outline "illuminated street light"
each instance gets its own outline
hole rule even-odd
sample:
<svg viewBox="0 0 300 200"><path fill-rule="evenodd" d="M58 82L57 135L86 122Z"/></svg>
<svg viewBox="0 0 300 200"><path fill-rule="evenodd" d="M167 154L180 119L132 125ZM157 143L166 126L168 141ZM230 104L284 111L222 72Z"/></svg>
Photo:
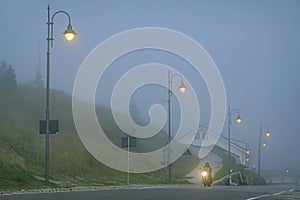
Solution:
<svg viewBox="0 0 300 200"><path fill-rule="evenodd" d="M242 119L239 115L236 119L236 121L238 124L242 122Z"/></svg>
<svg viewBox="0 0 300 200"><path fill-rule="evenodd" d="M47 35L47 59L46 80L46 112L46 140L45 171L45 181L49 183L49 144L50 124L50 107L49 100L50 80L50 43L52 48L53 46L53 39L54 41L53 34L53 27L54 23L53 20L56 15L60 13L65 14L68 18L68 24L67 29L63 34L68 41L71 41L77 34L72 28L70 15L65 11L58 11L53 14L51 18L50 17L50 7L48 4L48 19L47 26L48 30Z"/></svg>
<svg viewBox="0 0 300 200"><path fill-rule="evenodd" d="M184 84L182 75L178 74L172 74L171 76L169 70L168 73L168 145L171 141L171 105L172 87L172 81L175 76L179 76L181 79L181 83L178 89L181 93L184 93L187 89L185 85ZM169 153L170 153L169 149L169 145L168 146L168 154L167 158L168 172L168 179L170 183L171 181L171 164L169 162Z"/></svg>
<svg viewBox="0 0 300 200"><path fill-rule="evenodd" d="M69 24L67 27L67 28L63 34L66 39L66 40L71 41L75 38L74 37L78 35L72 28L73 27Z"/></svg>
<svg viewBox="0 0 300 200"><path fill-rule="evenodd" d="M231 149L231 124L232 118L231 120L233 113L237 113L236 123L237 121L237 123L241 123L242 121L242 119L238 110L234 109L231 110L229 106L228 111L228 168L229 186L231 185L231 169L230 165Z"/></svg>
<svg viewBox="0 0 300 200"><path fill-rule="evenodd" d="M186 90L187 89L183 83L182 83L180 87L178 88L181 93L184 93Z"/></svg>
<svg viewBox="0 0 300 200"><path fill-rule="evenodd" d="M267 145L265 141L262 142L263 132L263 126L260 122L259 140L258 143L258 174L260 177L261 167L261 147L266 147ZM268 128L265 134L266 137L270 137L271 135L270 131L269 130Z"/></svg>
<svg viewBox="0 0 300 200"><path fill-rule="evenodd" d="M270 137L271 135L271 133L269 131L269 130L265 133L266 137Z"/></svg>

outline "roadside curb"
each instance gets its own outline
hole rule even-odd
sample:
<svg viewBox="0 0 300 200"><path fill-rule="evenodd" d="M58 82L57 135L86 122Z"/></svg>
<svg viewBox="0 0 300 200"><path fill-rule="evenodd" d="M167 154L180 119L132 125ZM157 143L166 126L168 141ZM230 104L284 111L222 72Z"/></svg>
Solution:
<svg viewBox="0 0 300 200"><path fill-rule="evenodd" d="M192 187L196 187L199 185L192 185L194 184L188 185L179 185L173 184L175 185L134 185L114 186L81 186L77 187L59 188L40 189L36 189L26 190L22 189L19 191L0 191L0 197L3 196L13 195L26 194L49 193L70 192L83 191L88 191L107 190L122 190L141 189L147 189L164 188L168 188L188 186Z"/></svg>

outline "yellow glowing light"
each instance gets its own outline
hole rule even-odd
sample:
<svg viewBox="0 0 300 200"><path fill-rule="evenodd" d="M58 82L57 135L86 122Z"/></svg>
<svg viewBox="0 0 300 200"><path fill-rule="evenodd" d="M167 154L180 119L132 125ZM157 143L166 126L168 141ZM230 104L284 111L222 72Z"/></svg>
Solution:
<svg viewBox="0 0 300 200"><path fill-rule="evenodd" d="M268 130L265 134L267 137L271 136L271 134Z"/></svg>
<svg viewBox="0 0 300 200"><path fill-rule="evenodd" d="M178 88L181 93L184 93L185 92L187 88L182 84L179 88Z"/></svg>
<svg viewBox="0 0 300 200"><path fill-rule="evenodd" d="M66 40L71 41L75 38L74 37L78 35L74 30L73 30L71 25L68 25L66 30L63 34L66 39Z"/></svg>
<svg viewBox="0 0 300 200"><path fill-rule="evenodd" d="M265 147L268 145L265 143L263 143L262 146Z"/></svg>
<svg viewBox="0 0 300 200"><path fill-rule="evenodd" d="M207 171L204 171L200 174L202 174L202 176L206 177L208 175Z"/></svg>
<svg viewBox="0 0 300 200"><path fill-rule="evenodd" d="M236 119L237 124L238 123L241 123L242 121L242 119L239 115Z"/></svg>
<svg viewBox="0 0 300 200"><path fill-rule="evenodd" d="M72 33L65 33L64 35L66 39L66 40L71 41L74 39L75 35Z"/></svg>

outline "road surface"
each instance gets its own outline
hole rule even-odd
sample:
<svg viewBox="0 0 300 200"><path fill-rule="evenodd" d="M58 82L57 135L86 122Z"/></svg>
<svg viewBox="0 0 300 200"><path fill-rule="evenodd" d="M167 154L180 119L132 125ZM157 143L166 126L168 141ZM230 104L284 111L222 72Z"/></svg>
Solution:
<svg viewBox="0 0 300 200"><path fill-rule="evenodd" d="M280 186L240 186L238 187L234 186L228 187L216 186L209 188L205 188L198 186L160 186L138 187L112 189L104 188L98 190L80 191L58 192L36 193L0 195L0 200L67 200L138 200L160 200L158 199L167 200L200 200L198 199L209 200L253 200L257 199L268 200L273 199L277 200L300 199L300 185L285 185Z"/></svg>

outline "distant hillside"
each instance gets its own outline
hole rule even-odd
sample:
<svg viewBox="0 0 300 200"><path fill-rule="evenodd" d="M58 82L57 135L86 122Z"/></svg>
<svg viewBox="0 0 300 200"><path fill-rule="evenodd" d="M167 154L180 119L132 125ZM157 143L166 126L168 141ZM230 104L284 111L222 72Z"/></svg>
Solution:
<svg viewBox="0 0 300 200"><path fill-rule="evenodd" d="M45 118L44 114L45 102L45 92L43 88L39 88L29 85L19 85L13 92L1 91L0 104L0 190L4 190L12 188L26 188L45 187L44 182L37 179L44 177L45 150L45 135L39 135L38 124L39 120ZM82 144L77 134L73 121L71 105L71 96L65 93L58 91L51 91L50 99L51 115L51 119L59 119L59 134L50 136L50 179L55 181L60 186L85 185L117 185L126 183L127 174L112 169L107 167L96 160L89 154ZM106 119L105 127L108 132L108 137L115 143L120 145L120 138L123 134L113 123L110 110L103 108L97 108L99 119ZM198 159L192 156L184 156L173 165L174 179L181 181L182 176L198 164ZM166 170L163 169L156 172L144 174L133 174L131 177L131 183L164 183L167 177ZM149 150L145 144L147 142L149 148L154 145L161 146L166 142L166 135L162 133L148 141L141 141L138 145L136 151L140 151ZM145 147L144 150L140 147Z"/></svg>

